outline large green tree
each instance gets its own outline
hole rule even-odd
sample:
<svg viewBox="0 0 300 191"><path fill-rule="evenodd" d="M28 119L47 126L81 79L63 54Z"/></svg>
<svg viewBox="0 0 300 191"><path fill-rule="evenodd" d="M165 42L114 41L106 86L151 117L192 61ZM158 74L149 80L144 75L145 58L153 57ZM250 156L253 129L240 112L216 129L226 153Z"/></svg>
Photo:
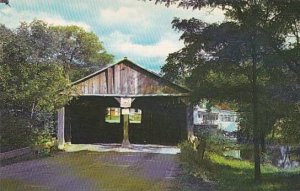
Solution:
<svg viewBox="0 0 300 191"><path fill-rule="evenodd" d="M50 123L53 129L54 116L55 110L68 102L71 98L72 89L70 86L70 79L73 80L97 69L103 65L108 63L112 60L112 56L106 53L97 36L93 33L85 31L79 27L75 26L57 27L48 25L42 21L36 20L30 23L21 23L19 27L13 30L0 25L0 108L1 146L15 144L23 146L27 145L32 137L23 135L21 131L28 135L30 130L48 128ZM15 140L13 132L17 132L23 136L19 136L20 140Z"/></svg>
<svg viewBox="0 0 300 191"><path fill-rule="evenodd" d="M111 62L113 58L113 55L107 53L104 48L98 37L95 33L86 31L82 28L77 26L55 26L50 28L56 38L56 53L57 58L64 67L65 72L67 76L70 75L70 79L72 80L80 78L87 74L99 69L99 66L107 64Z"/></svg>
<svg viewBox="0 0 300 191"><path fill-rule="evenodd" d="M227 21L220 24L208 24L194 18L187 20L181 20L177 18L173 20L173 27L182 32L181 40L184 40L185 47L179 51L169 55L167 63L162 69L166 77L175 80L180 77L187 79L187 83L194 91L194 99L216 99L222 101L234 101L247 108L252 112L252 117L251 121L252 125L255 159L255 179L260 181L260 155L259 148L260 138L262 133L259 122L259 115L260 109L267 105L263 102L275 97L287 97L284 95L275 95L276 89L292 85L297 90L290 93L298 95L299 88L299 1L293 0L286 1L256 0L184 0L157 0L156 3L164 3L168 6L176 2L179 7L196 9L200 9L204 7L210 7L223 9L227 17ZM294 103L300 102L298 98Z"/></svg>
<svg viewBox="0 0 300 191"><path fill-rule="evenodd" d="M52 51L51 43L48 42L52 39L51 35L44 34L41 39L39 27L33 29L30 33L24 29L24 24L14 31L7 28L1 24L0 29L1 36L0 39L0 113L1 117L0 121L1 131L1 149L6 150L26 146L34 143L37 136L32 136L38 131L40 132L51 126L47 121L52 120L52 113L59 107L66 103L71 98L68 95L69 90L68 86L69 82L64 76L63 67L51 59ZM58 93L63 90L67 94L61 95Z"/></svg>

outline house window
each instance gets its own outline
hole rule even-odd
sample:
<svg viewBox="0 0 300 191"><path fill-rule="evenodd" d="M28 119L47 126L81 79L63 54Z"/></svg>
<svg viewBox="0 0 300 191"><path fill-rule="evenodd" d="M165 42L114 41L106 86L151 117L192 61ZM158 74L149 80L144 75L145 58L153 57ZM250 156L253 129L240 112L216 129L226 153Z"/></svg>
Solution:
<svg viewBox="0 0 300 191"><path fill-rule="evenodd" d="M222 115L221 117L221 121L226 122L234 122L234 116L232 115Z"/></svg>
<svg viewBox="0 0 300 191"><path fill-rule="evenodd" d="M201 113L202 112L198 111L198 118L201 118Z"/></svg>
<svg viewBox="0 0 300 191"><path fill-rule="evenodd" d="M120 113L121 115L120 111L121 112L120 108L118 108L110 107L106 109L105 122L110 123L120 123Z"/></svg>
<svg viewBox="0 0 300 191"><path fill-rule="evenodd" d="M135 109L131 108L130 110L129 119L129 123L141 123L142 117L142 110L140 109Z"/></svg>
<svg viewBox="0 0 300 191"><path fill-rule="evenodd" d="M206 121L214 121L218 120L218 115L213 113L207 113L203 115L203 120Z"/></svg>

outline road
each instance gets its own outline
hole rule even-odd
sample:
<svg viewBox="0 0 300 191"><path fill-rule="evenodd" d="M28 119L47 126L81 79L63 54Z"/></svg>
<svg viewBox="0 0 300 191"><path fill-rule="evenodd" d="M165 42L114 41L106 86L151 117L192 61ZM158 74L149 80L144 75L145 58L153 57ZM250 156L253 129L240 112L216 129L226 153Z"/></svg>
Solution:
<svg viewBox="0 0 300 191"><path fill-rule="evenodd" d="M186 175L180 167L178 159L178 155L163 154L145 153L135 153L99 152L82 151L71 153L60 153L52 157L22 162L6 166L0 167L0 190L39 190L62 191L86 191L101 190L108 191L112 190L121 191L149 190L153 191L160 190L214 190L213 184L199 181Z"/></svg>

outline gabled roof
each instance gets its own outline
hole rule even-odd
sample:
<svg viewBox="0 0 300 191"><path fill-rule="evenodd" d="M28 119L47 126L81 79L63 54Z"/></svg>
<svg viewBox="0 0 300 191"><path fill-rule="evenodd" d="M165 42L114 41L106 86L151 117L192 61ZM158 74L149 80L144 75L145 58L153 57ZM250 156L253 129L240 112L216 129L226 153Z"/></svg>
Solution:
<svg viewBox="0 0 300 191"><path fill-rule="evenodd" d="M127 57L123 57L125 58L116 63L112 64L110 64L93 73L78 80L71 83L72 86L78 84L87 80L91 78L112 67L122 63L127 64L128 64L143 71L154 78L158 79L162 81L168 85L184 93L188 93L191 92L188 88L184 87L181 86L170 81L166 79L160 75L150 70L146 69L141 66L137 64L132 61L128 60Z"/></svg>

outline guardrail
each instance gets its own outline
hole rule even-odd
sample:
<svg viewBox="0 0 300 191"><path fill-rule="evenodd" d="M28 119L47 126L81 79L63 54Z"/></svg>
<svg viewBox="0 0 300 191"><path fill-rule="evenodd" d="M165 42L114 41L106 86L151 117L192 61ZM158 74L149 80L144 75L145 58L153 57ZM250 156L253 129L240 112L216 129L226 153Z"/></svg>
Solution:
<svg viewBox="0 0 300 191"><path fill-rule="evenodd" d="M0 159L1 161L4 160L17 157L25 155L30 154L33 152L31 148L30 147L26 147L24 148L18 149L2 153L0 153Z"/></svg>

